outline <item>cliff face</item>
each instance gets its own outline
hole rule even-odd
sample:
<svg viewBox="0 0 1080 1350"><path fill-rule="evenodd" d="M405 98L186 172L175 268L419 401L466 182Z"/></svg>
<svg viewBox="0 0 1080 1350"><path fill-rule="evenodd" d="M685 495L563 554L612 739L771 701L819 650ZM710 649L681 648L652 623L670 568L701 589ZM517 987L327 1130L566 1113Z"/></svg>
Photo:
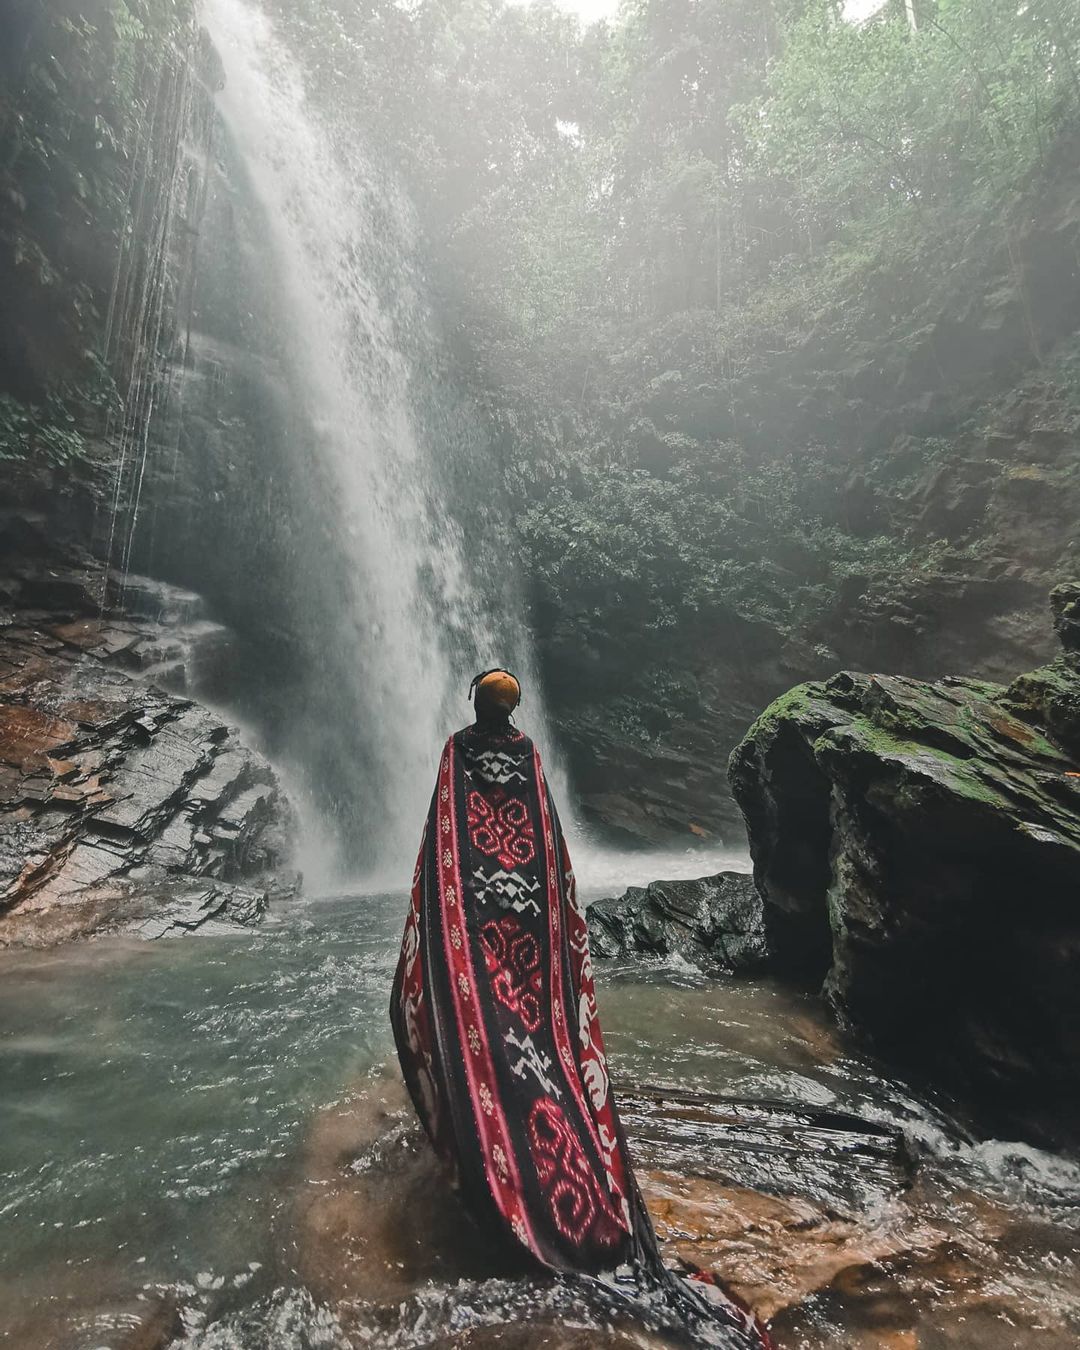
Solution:
<svg viewBox="0 0 1080 1350"><path fill-rule="evenodd" d="M164 690L207 678L208 668L226 657L230 635L207 618L198 595L132 576L120 581L91 566L66 566L54 560L52 566L8 565L0 586L8 603L0 612L0 945L44 946L104 929L122 928L150 938L200 928L208 922L257 923L272 894L285 894L296 885L286 874L296 829L293 814L268 763L240 742L237 732L190 698Z"/></svg>
<svg viewBox="0 0 1080 1350"><path fill-rule="evenodd" d="M533 622L542 677L585 813L624 841L741 837L741 819L725 783L724 762L760 708L792 685L848 665L931 679L956 671L998 680L1053 650L1041 595L1077 569L1080 508L1080 207L1073 140L1059 145L1041 182L973 222L947 271L877 268L821 311L753 333L736 369L720 371L718 336L699 314L676 315L634 379L634 342L579 383L567 421L587 423L594 390L606 378L605 402L579 439L612 435L626 452L609 476L648 468L651 482L682 493L673 465L680 455L733 464L708 485L731 513L717 526L686 487L691 518L673 531L664 613L644 617L629 597L635 540L651 546L648 497L631 503L629 559L615 556L615 580L592 594L580 578L547 590L532 557ZM363 804L356 773L365 751L353 688L354 646L334 642L355 579L341 550L332 492L319 478L313 429L286 355L288 345L252 186L212 111L221 73L185 6L150 5L140 39L113 35L102 0L85 6L95 28L83 54L65 48L64 5L18 2L20 41L0 55L0 70L29 126L82 127L108 69L146 69L149 84L102 110L112 131L101 147L57 133L56 154L39 163L28 141L0 172L0 272L20 301L0 317L0 461L15 486L0 515L0 545L17 553L27 529L82 544L97 557L199 592L243 642L244 711L270 733L271 751L313 763L326 801L350 815ZM485 451L447 465L449 510L473 532L504 511L491 485L500 467ZM730 529L743 551L695 577L696 596L685 597L694 557ZM25 76L50 50L71 57L68 83L50 92ZM818 547L791 536L791 514L778 509L793 480L799 516L817 522ZM121 188L130 179L147 202L147 218L129 219ZM775 494L747 487L764 466L778 473ZM144 245L156 231L169 239L170 257L153 259ZM166 414L144 426L148 390ZM184 104L184 136L162 139ZM87 166L102 200L80 196ZM528 446L537 428L514 424L513 436ZM152 311L165 319L153 342L145 329ZM519 473L507 485L523 501L530 495ZM495 527L496 548L514 552Z"/></svg>
<svg viewBox="0 0 1080 1350"><path fill-rule="evenodd" d="M265 618L287 591L289 488L272 440L264 448L253 407L275 412L274 355L250 341L252 278L239 261L251 247L234 200L213 101L222 73L189 4L15 1L7 18L0 67L0 125L10 150L0 170L0 274L13 301L0 318L0 666L0 847L3 851L0 942L46 943L153 916L145 935L202 926L214 919L258 920L270 893L287 887L293 816L270 766L195 698L217 696L237 709L251 670L276 671L288 690L296 638ZM215 330L200 344L199 308L216 293ZM240 397L246 401L247 422L235 418Z"/></svg>
<svg viewBox="0 0 1080 1350"><path fill-rule="evenodd" d="M812 331L771 355L761 353L731 393L745 462L766 457L789 468L799 481L805 518L817 520L826 543L813 556L766 502L740 502L738 472L728 488L735 523L754 541L743 570L750 593L729 596L721 579L708 605L658 634L628 627L617 597L564 639L553 621L542 650L587 808L613 830L655 840L699 832L737 839L740 826L723 778L726 758L760 708L799 681L821 678L844 666L933 679L957 672L999 681L1054 652L1054 638L1042 597L1080 567L1080 330L1080 199L1073 171L1063 153L1060 174L1039 200L1022 198L974 233L954 279L934 291L910 277L910 293L851 297L852 312L823 313ZM806 458L820 467L820 478L798 464Z"/></svg>

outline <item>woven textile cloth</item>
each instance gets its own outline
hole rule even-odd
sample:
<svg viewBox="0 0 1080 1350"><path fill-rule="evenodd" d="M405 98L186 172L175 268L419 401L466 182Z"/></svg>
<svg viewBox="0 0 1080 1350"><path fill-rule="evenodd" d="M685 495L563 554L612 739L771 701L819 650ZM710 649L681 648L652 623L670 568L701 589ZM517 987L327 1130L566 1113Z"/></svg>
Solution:
<svg viewBox="0 0 1080 1350"><path fill-rule="evenodd" d="M639 1194L613 1099L597 1010L584 913L577 903L571 863L537 750L529 738L505 722L467 727L446 742L419 854L391 1003L391 1017L404 1078L427 1134L478 1224L516 1244L549 1269L587 1274L630 1267L671 1288L685 1284L663 1270L647 1214ZM726 1329L719 1345L758 1347L768 1343L751 1318L726 1298L685 1292L689 1315Z"/></svg>

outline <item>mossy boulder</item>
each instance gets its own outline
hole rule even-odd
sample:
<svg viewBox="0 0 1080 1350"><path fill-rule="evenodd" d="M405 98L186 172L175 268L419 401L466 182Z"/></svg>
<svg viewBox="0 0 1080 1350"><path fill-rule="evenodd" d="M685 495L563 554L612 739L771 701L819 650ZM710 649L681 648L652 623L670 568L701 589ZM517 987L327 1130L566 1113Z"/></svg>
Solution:
<svg viewBox="0 0 1080 1350"><path fill-rule="evenodd" d="M764 712L731 757L729 780L746 820L772 960L790 973L820 981L842 1021L870 1038L880 1050L955 1088L967 1087L992 1110L999 1124L1053 1140L1080 1137L1080 904L1080 585L1057 588L1051 603L1064 652L1056 662L1007 686L952 677L931 683L908 678L848 673L795 689Z"/></svg>
<svg viewBox="0 0 1080 1350"><path fill-rule="evenodd" d="M1080 753L1080 583L1070 582L1059 585L1052 591L1050 599L1055 631L1062 645L1062 654L1053 662L1014 681L1008 689L1005 701L1026 719L1041 722L1052 736L1075 755Z"/></svg>

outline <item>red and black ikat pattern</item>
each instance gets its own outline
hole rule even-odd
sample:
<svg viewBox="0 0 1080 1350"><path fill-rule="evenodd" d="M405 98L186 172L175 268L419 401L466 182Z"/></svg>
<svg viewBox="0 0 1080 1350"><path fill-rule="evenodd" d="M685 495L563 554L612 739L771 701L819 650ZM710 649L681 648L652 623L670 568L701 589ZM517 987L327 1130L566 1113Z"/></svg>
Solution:
<svg viewBox="0 0 1080 1350"><path fill-rule="evenodd" d="M480 982L473 959L474 913L459 854L457 823L457 737L449 740L442 758L435 804L438 890L445 957L449 978L451 1013L456 1024L471 1115L480 1149L480 1162L490 1198L518 1240L531 1249L536 1249L523 1185L497 1079L497 1071L485 1015L488 987Z"/></svg>
<svg viewBox="0 0 1080 1350"><path fill-rule="evenodd" d="M529 1134L532 1153L550 1212L559 1231L567 1241L576 1242L582 1233L589 1233L599 1246L615 1249L625 1245L626 1231L617 1221L577 1137L561 1108L550 1098L540 1097L533 1103L529 1118Z"/></svg>
<svg viewBox="0 0 1080 1350"><path fill-rule="evenodd" d="M546 1264L562 1268L592 1268L618 1262L618 1250L628 1246L631 1228L614 1135L600 1118L578 1058L580 990L567 987L572 966L564 921L562 842L554 824L539 760L529 739L512 730L493 736L473 728L451 738L444 751L402 952L395 1030L413 1100L438 1143L440 1125L453 1125L453 1152L469 1157L458 1169L465 1189L482 1177L486 1198L521 1243ZM478 891L474 878L495 864L542 902L514 913L514 886ZM432 1025L444 1027L453 1044L431 1045ZM425 1005L440 989L446 992L435 1017ZM451 1099L442 1110L431 1080ZM424 958L441 962L439 970L420 971ZM428 943L417 941L421 928L431 936Z"/></svg>
<svg viewBox="0 0 1080 1350"><path fill-rule="evenodd" d="M491 801L476 789L468 793L468 824L472 846L485 856L497 858L503 868L509 871L529 865L536 857L534 833L529 820L528 805L519 798L512 798L499 802L494 792Z"/></svg>
<svg viewBox="0 0 1080 1350"><path fill-rule="evenodd" d="M493 993L500 1003L518 1018L527 1032L534 1033L539 1030L542 1018L543 979L540 944L532 933L525 931L519 921L508 914L504 918L491 920L481 926L480 937Z"/></svg>
<svg viewBox="0 0 1080 1350"><path fill-rule="evenodd" d="M413 1100L437 1151L461 1183L462 1197L482 1222L498 1222L541 1263L554 1269L591 1271L611 1268L641 1256L640 1231L652 1232L634 1181L612 1096L596 1004L585 917L576 901L572 869L535 747L520 731L474 727L452 736L444 750L414 883L390 1011L403 1072ZM752 1333L740 1346L768 1344L744 1318ZM648 1258L664 1271L653 1240Z"/></svg>

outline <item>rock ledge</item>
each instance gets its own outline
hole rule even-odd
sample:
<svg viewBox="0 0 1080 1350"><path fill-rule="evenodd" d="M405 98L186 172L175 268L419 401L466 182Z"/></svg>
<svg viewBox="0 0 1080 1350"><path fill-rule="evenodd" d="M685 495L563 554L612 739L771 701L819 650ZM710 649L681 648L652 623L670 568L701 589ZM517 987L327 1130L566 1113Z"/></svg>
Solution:
<svg viewBox="0 0 1080 1350"><path fill-rule="evenodd" d="M705 970L745 971L760 967L766 955L761 901L751 876L730 871L697 880L652 882L645 887L629 887L621 898L596 901L588 910L590 948L594 957L602 959L637 954L665 957L678 956Z"/></svg>
<svg viewBox="0 0 1080 1350"><path fill-rule="evenodd" d="M170 629L142 617L58 620L55 612L24 610L0 615L0 945L46 946L105 928L130 926L146 935L195 929L206 921L244 923L258 921L271 891L289 888L279 870L288 865L294 832L293 814L267 761L240 743L236 732L195 702L138 679L138 670L170 661Z"/></svg>

